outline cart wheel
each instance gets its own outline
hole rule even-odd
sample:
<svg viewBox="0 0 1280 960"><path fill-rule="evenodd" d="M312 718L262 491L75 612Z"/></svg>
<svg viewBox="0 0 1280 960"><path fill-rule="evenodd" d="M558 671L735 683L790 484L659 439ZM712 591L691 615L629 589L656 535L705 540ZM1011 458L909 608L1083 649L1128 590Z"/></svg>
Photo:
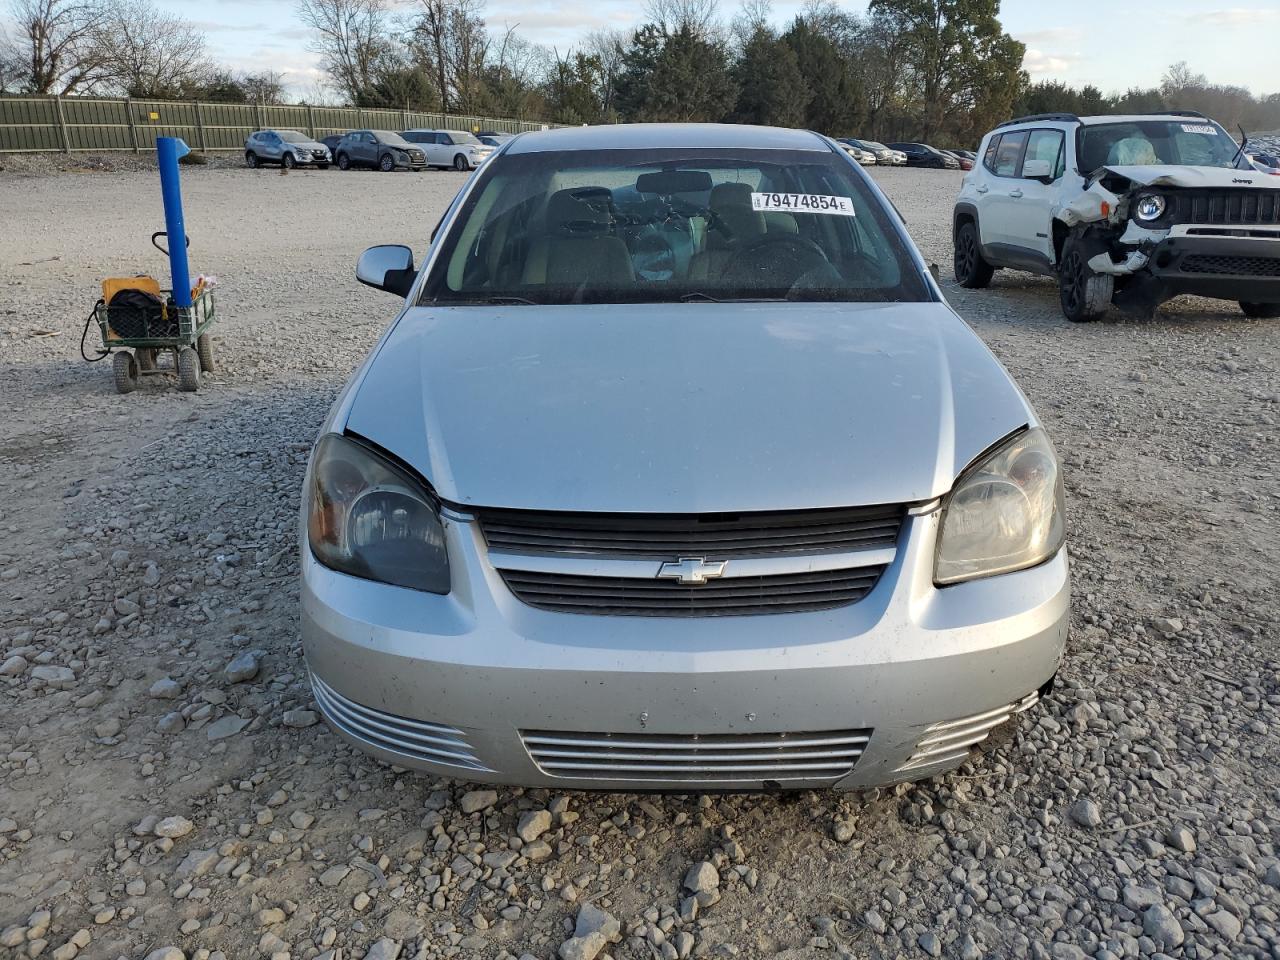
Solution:
<svg viewBox="0 0 1280 960"><path fill-rule="evenodd" d="M113 360L113 370L116 389L121 394L131 392L137 387L139 370L137 362L132 354L126 351L114 353Z"/></svg>
<svg viewBox="0 0 1280 960"><path fill-rule="evenodd" d="M138 348L134 354L139 370L143 372L153 371L156 369L157 351L153 348Z"/></svg>
<svg viewBox="0 0 1280 960"><path fill-rule="evenodd" d="M207 332L197 337L196 350L198 355L200 370L205 373L211 373L216 371L211 337Z"/></svg>
<svg viewBox="0 0 1280 960"><path fill-rule="evenodd" d="M178 386L181 391L192 392L198 390L200 381L200 363L197 351L191 347L183 347L178 351L177 360Z"/></svg>

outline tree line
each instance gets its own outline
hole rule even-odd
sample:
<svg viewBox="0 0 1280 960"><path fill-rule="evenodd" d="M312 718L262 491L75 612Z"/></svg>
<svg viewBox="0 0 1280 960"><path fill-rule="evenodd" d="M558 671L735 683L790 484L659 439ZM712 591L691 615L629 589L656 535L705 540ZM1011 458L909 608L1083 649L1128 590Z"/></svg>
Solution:
<svg viewBox="0 0 1280 960"><path fill-rule="evenodd" d="M160 99L200 99L227 102L281 103L284 94L281 74L269 70L247 73L233 71L217 63L208 52L206 38L195 24L163 11L150 0L10 0L0 8L13 24L9 31L0 20L0 93L71 94L111 94Z"/></svg>
<svg viewBox="0 0 1280 960"><path fill-rule="evenodd" d="M643 23L632 31L596 30L565 51L532 43L514 28L496 29L487 24L482 0L294 0L297 17L308 29L316 66L323 73L328 96L348 105L533 119L569 124L633 121L721 121L807 127L836 136L854 135L883 141L921 140L943 146L972 146L994 124L1013 115L1053 112L1104 113L1191 109L1252 131L1280 128L1280 93L1260 98L1239 87L1212 84L1180 63L1172 66L1159 87L1105 95L1094 86L1072 87L1055 80L1032 83L1021 65L1026 48L1002 30L998 0L872 0L865 14L851 14L831 0L810 0L790 22L776 26L768 0L748 0L726 17L715 0L646 0ZM152 0L7 0L14 32L0 38L0 91L127 94L142 97L276 103L283 99L281 75L270 70L239 74L215 63L197 26L157 8Z"/></svg>

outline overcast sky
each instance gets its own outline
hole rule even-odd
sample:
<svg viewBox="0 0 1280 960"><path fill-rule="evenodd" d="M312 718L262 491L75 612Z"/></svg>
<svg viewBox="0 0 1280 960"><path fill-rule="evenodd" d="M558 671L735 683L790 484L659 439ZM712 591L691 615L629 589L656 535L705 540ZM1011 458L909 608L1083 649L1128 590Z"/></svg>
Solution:
<svg viewBox="0 0 1280 960"><path fill-rule="evenodd" d="M1053 78L1077 85L1092 83L1108 93L1134 86L1156 86L1169 64L1182 60L1213 82L1243 86L1260 95L1280 89L1275 60L1280 40L1280 0L1244 0L1237 6L1220 5L1210 0L1004 0L1000 14L1006 30L1028 46L1024 65L1034 79ZM207 31L213 52L224 62L243 70L274 69L283 72L293 95L311 94L320 75L307 48L308 36L296 16L296 0L156 0L162 6L199 23ZM558 5L541 0L488 0L487 18L493 28L515 25L528 39L566 51L583 33L598 27L630 28L640 22L643 0L563 0ZM789 20L800 4L775 0L775 21ZM858 0L836 0L853 12L863 12L867 4ZM735 11L738 0L720 0L726 18ZM409 9L416 0L396 0Z"/></svg>

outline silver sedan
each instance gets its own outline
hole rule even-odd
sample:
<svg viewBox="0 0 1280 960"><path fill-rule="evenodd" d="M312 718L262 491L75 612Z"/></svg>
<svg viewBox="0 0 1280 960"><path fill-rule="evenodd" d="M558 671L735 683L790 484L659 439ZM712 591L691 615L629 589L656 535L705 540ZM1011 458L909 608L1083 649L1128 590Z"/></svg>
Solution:
<svg viewBox="0 0 1280 960"><path fill-rule="evenodd" d="M565 788L691 790L855 789L934 775L963 763L977 743L1050 691L1067 635L1069 592L1060 467L1044 428L1006 371L948 305L885 197L836 142L805 131L713 125L633 125L558 130L520 135L468 180L417 269L408 247L373 247L360 258L357 278L403 299L398 315L331 411L312 454L302 502L302 632L316 701L340 735L385 761L469 780Z"/></svg>

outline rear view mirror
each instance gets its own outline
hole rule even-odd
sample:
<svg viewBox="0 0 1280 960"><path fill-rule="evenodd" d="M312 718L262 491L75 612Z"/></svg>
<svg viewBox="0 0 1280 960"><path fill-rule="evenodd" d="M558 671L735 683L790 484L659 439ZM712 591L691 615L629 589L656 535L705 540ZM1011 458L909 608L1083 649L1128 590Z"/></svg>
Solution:
<svg viewBox="0 0 1280 960"><path fill-rule="evenodd" d="M1042 159L1026 159L1023 164L1022 177L1029 179L1042 179L1047 181L1052 179L1052 165L1050 161Z"/></svg>
<svg viewBox="0 0 1280 960"><path fill-rule="evenodd" d="M665 195L711 191L712 179L707 171L673 170L641 174L636 180L636 190L641 193Z"/></svg>
<svg viewBox="0 0 1280 960"><path fill-rule="evenodd" d="M363 284L395 294L405 298L412 288L418 272L414 269L413 254L409 247L401 245L381 245L367 248L359 258L356 270L356 277Z"/></svg>

